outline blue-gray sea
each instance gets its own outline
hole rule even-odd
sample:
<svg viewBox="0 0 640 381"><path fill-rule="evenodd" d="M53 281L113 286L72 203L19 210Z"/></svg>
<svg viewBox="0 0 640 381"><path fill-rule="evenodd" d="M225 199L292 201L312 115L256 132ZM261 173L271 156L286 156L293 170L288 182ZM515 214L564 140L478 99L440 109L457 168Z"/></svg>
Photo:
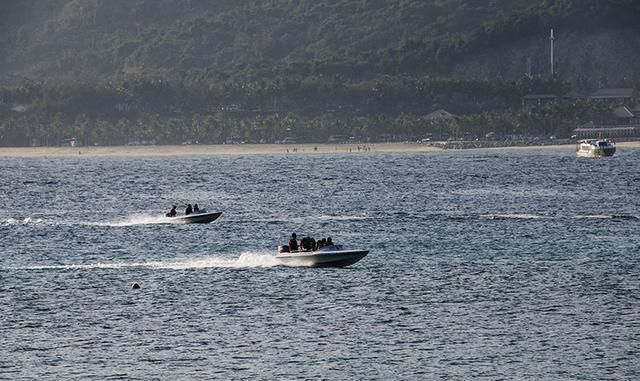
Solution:
<svg viewBox="0 0 640 381"><path fill-rule="evenodd" d="M0 379L15 380L241 380L638 380L640 371L640 149L622 148L612 158L576 158L572 149L471 150L428 153L358 153L153 157L92 157L0 158ZM368 256L351 267L318 269L280 266L273 258L277 245L285 243L292 232L321 238L329 236L346 247L371 249ZM161 216L175 203L180 211L189 203L224 213L218 221L204 225L165 224Z"/></svg>

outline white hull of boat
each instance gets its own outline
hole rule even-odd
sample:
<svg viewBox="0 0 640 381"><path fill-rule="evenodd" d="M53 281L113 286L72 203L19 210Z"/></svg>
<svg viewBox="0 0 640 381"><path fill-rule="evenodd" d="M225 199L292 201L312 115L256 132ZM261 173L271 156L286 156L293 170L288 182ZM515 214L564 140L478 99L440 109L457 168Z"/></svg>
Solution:
<svg viewBox="0 0 640 381"><path fill-rule="evenodd" d="M614 149L602 150L598 149L590 150L578 150L576 154L577 154L578 157L608 157L613 156L616 150L616 148L612 148Z"/></svg>
<svg viewBox="0 0 640 381"><path fill-rule="evenodd" d="M203 212L201 213L197 212L187 215L182 215L174 217L168 217L166 218L172 222L185 223L209 223L214 221L219 218L222 214L222 212Z"/></svg>
<svg viewBox="0 0 640 381"><path fill-rule="evenodd" d="M357 262L366 256L369 252L369 250L337 250L333 251L325 250L321 250L317 251L305 251L278 253L275 258L284 264L292 266L317 267L343 267L351 265Z"/></svg>
<svg viewBox="0 0 640 381"><path fill-rule="evenodd" d="M576 147L576 155L579 157L608 157L613 156L616 151L616 147L615 144L607 139L600 140L594 139L588 139L579 141Z"/></svg>

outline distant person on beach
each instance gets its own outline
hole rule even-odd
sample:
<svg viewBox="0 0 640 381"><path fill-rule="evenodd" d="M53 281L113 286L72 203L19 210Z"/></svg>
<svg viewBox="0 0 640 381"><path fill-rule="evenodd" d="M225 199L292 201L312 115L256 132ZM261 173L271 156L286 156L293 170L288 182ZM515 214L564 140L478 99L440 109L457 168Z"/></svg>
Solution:
<svg viewBox="0 0 640 381"><path fill-rule="evenodd" d="M175 217L177 213L176 210L176 206L174 205L170 211L165 215L168 217Z"/></svg>
<svg viewBox="0 0 640 381"><path fill-rule="evenodd" d="M195 205L194 203L193 212L195 213L199 211L199 208L197 202Z"/></svg>
<svg viewBox="0 0 640 381"><path fill-rule="evenodd" d="M289 241L289 250L292 251L298 250L298 245L296 235L296 233L292 233L291 237Z"/></svg>
<svg viewBox="0 0 640 381"><path fill-rule="evenodd" d="M185 215L188 215L193 213L192 205L190 204L189 203L185 211Z"/></svg>

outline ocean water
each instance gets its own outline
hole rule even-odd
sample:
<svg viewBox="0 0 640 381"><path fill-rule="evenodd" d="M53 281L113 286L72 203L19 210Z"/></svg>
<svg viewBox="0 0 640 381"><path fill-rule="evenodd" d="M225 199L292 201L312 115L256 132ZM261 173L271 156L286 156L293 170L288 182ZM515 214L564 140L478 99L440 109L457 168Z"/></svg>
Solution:
<svg viewBox="0 0 640 381"><path fill-rule="evenodd" d="M411 153L294 154L243 156L0 158L0 380L140 380L235 379L268 380L311 379L356 380L638 380L640 370L640 149L621 149L614 157L599 159L576 158L572 150L530 149ZM281 266L272 258L277 245L285 243L292 232L327 237L350 248L369 248L371 253L356 265L342 269L319 269ZM182 210L188 202L224 213L220 219L208 225L165 224L161 217L174 203Z"/></svg>

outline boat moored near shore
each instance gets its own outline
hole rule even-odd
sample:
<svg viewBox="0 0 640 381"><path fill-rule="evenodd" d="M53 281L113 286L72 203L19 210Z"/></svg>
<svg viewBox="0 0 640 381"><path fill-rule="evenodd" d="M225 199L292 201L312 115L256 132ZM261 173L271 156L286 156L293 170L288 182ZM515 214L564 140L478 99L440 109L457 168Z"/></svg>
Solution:
<svg viewBox="0 0 640 381"><path fill-rule="evenodd" d="M576 147L576 155L580 157L605 157L612 156L616 152L616 148L615 143L608 139L584 139L578 141Z"/></svg>

